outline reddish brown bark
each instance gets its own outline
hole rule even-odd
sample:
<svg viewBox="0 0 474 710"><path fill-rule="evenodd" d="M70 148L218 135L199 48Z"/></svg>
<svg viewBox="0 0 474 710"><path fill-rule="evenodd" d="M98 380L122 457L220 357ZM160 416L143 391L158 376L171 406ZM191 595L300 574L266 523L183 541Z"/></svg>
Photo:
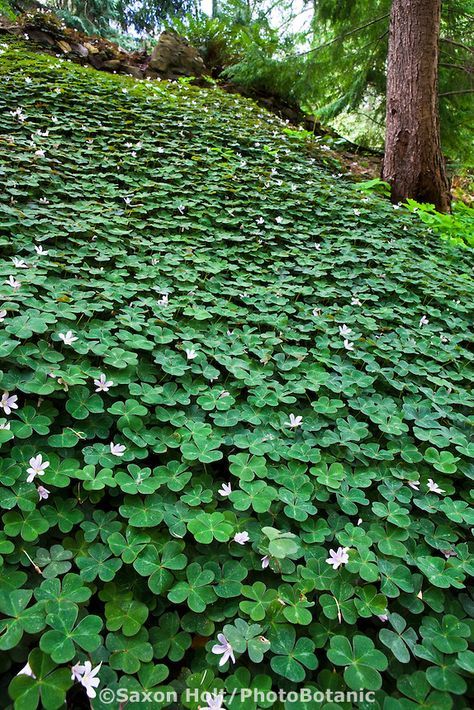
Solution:
<svg viewBox="0 0 474 710"><path fill-rule="evenodd" d="M450 210L450 194L444 159L441 151L438 106L438 50L441 8L441 0L393 0L391 13L387 77L387 103L385 153L382 173L383 179L391 185L392 200L398 202L408 198L435 204L438 210L445 212Z"/></svg>

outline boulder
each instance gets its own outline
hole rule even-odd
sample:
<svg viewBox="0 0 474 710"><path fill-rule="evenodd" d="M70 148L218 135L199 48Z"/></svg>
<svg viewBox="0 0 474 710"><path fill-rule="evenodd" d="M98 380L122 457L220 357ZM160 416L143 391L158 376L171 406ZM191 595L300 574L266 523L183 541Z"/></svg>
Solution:
<svg viewBox="0 0 474 710"><path fill-rule="evenodd" d="M163 32L160 36L158 43L154 48L149 63L149 69L157 72L164 78L173 78L181 76L200 76L204 73L206 69L203 61L197 50L183 37L171 32Z"/></svg>
<svg viewBox="0 0 474 710"><path fill-rule="evenodd" d="M119 59L111 59L103 62L101 68L103 69L111 72L118 71L121 69L121 60Z"/></svg>
<svg viewBox="0 0 474 710"><path fill-rule="evenodd" d="M127 74L137 79L143 79L144 73L139 67L128 64L122 64L120 68L120 73Z"/></svg>

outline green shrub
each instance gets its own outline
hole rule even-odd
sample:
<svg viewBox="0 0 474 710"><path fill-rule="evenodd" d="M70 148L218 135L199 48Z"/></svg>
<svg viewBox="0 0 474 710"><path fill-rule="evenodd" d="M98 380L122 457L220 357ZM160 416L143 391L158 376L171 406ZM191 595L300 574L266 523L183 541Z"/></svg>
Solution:
<svg viewBox="0 0 474 710"><path fill-rule="evenodd" d="M422 222L428 226L433 232L457 245L462 246L474 247L474 209L459 201L453 202L452 209L452 214L445 214L437 212L433 204L419 203L413 200L407 200L407 205L410 211L418 215Z"/></svg>
<svg viewBox="0 0 474 710"><path fill-rule="evenodd" d="M4 530L0 537L0 634L2 699L10 696L17 710L62 707L66 694L76 707L87 685L94 709L107 706L98 691L174 689L180 698L175 706L194 709L207 703L185 696L186 689L227 693L225 708L308 708L315 704L231 699L233 689L374 690L373 708L466 707L473 654L468 649L473 603L467 588L473 568L469 547L474 448L472 442L472 256L432 236L413 216L375 195L363 196L308 151L298 136L285 134L279 120L238 97L185 85L138 83L11 48L0 55L1 225L1 415L0 503ZM21 671L28 660L35 678Z"/></svg>

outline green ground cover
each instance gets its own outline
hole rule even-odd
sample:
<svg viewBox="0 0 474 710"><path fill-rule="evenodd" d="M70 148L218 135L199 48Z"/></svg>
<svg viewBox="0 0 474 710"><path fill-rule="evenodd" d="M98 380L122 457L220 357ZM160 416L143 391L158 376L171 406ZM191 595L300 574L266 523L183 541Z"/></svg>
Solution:
<svg viewBox="0 0 474 710"><path fill-rule="evenodd" d="M0 60L0 244L2 251L0 298L0 502L4 530L0 537L0 643L3 692L19 708L61 708L67 691L77 699L84 687L70 678L73 664L101 664L99 688L231 690L238 687L376 690L374 708L392 709L469 707L469 678L474 668L474 653L468 649L474 602L467 588L474 567L468 548L473 478L472 395L473 254L436 238L418 218L375 195L363 195L302 138L250 102L216 89L142 82L102 74L2 42ZM236 697L222 705L235 710L270 706ZM218 644L229 644L234 655L219 667ZM34 675L16 675L28 659ZM196 708L200 703L182 698L180 707ZM303 701L279 707L307 709ZM109 707L96 696L93 708Z"/></svg>

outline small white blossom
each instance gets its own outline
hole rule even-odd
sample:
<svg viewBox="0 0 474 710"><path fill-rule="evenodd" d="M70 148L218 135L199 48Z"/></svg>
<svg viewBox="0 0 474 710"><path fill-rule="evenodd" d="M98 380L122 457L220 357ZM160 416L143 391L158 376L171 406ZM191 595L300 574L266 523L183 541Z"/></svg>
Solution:
<svg viewBox="0 0 474 710"><path fill-rule="evenodd" d="M27 269L28 265L24 260L17 257L12 257L12 259L13 263L16 268Z"/></svg>
<svg viewBox="0 0 474 710"><path fill-rule="evenodd" d="M419 323L419 327L422 327L429 324L429 319L425 316L427 315L423 315L420 319Z"/></svg>
<svg viewBox="0 0 474 710"><path fill-rule="evenodd" d="M42 454L39 454L29 460L29 464L30 468L27 469L28 476L26 481L29 483L33 482L35 477L44 475L45 469L50 466L50 461L43 461Z"/></svg>
<svg viewBox="0 0 474 710"><path fill-rule="evenodd" d="M45 500L49 498L50 492L48 489L42 486L39 486L37 490L39 497L40 501L44 499Z"/></svg>
<svg viewBox="0 0 474 710"><path fill-rule="evenodd" d="M2 396L0 400L0 407L4 410L6 415L11 414L11 409L18 409L18 405L16 403L18 399L17 395L10 395L9 391L4 391Z"/></svg>
<svg viewBox="0 0 474 710"><path fill-rule="evenodd" d="M45 157L45 152L43 149L39 149L35 151L34 155L38 157L43 158Z"/></svg>
<svg viewBox="0 0 474 710"><path fill-rule="evenodd" d="M232 488L230 483L224 483L218 491L219 494L225 497L229 496L232 492Z"/></svg>
<svg viewBox="0 0 474 710"><path fill-rule="evenodd" d="M331 550L329 552L330 557L326 559L326 562L331 565L332 565L334 570L337 570L341 565L345 565L349 561L348 552L349 548L345 547L338 547L337 551Z"/></svg>
<svg viewBox="0 0 474 710"><path fill-rule="evenodd" d="M275 221L279 224L280 224L284 221L283 218L284 217L279 216L275 218Z"/></svg>
<svg viewBox="0 0 474 710"><path fill-rule="evenodd" d="M353 209L354 215L356 216L360 216L361 213L360 210L356 209Z"/></svg>
<svg viewBox="0 0 474 710"><path fill-rule="evenodd" d="M5 430L10 431L11 427L10 422L5 422L0 424L0 430Z"/></svg>
<svg viewBox="0 0 474 710"><path fill-rule="evenodd" d="M268 555L266 555L261 558L261 565L262 569L266 569L269 566L270 558Z"/></svg>
<svg viewBox="0 0 474 710"><path fill-rule="evenodd" d="M12 287L12 288L16 290L20 288L21 286L21 282L17 281L14 276L10 275L6 281L5 279L4 284Z"/></svg>
<svg viewBox="0 0 474 710"><path fill-rule="evenodd" d="M224 700L223 693L217 694L206 692L204 695L204 702L207 704L203 707L199 705L199 710L225 710L223 704Z"/></svg>
<svg viewBox="0 0 474 710"><path fill-rule="evenodd" d="M219 661L219 666L223 666L227 662L229 658L235 663L235 658L233 649L231 645L227 640L224 634L218 634L217 637L219 643L214 645L211 650L214 654L218 655L222 655L222 657Z"/></svg>
<svg viewBox="0 0 474 710"><path fill-rule="evenodd" d="M157 301L158 305L162 305L163 306L168 305L169 301L169 297L168 294L162 294L162 297Z"/></svg>
<svg viewBox="0 0 474 710"><path fill-rule="evenodd" d="M351 342L347 339L345 339L343 343L345 349L349 351L353 351L354 350L354 346L352 342Z"/></svg>
<svg viewBox="0 0 474 710"><path fill-rule="evenodd" d="M352 329L350 328L345 324L341 325L343 326L339 326L339 334L345 338L351 334L352 333Z"/></svg>
<svg viewBox="0 0 474 710"><path fill-rule="evenodd" d="M247 531L243 531L243 532L236 533L233 538L235 542L241 545L243 545L249 541L250 539L249 535Z"/></svg>
<svg viewBox="0 0 474 710"><path fill-rule="evenodd" d="M5 319L7 315L7 311L5 309L1 309L0 312L0 323L2 323Z"/></svg>
<svg viewBox="0 0 474 710"><path fill-rule="evenodd" d="M428 489L431 492L439 494L445 493L445 490L441 489L434 481L434 480L430 478L427 483Z"/></svg>
<svg viewBox="0 0 474 710"><path fill-rule="evenodd" d="M301 425L303 418L302 416L295 416L294 414L290 414L289 416L289 420L290 421L286 422L286 426L288 426L291 428L295 428Z"/></svg>
<svg viewBox="0 0 474 710"><path fill-rule="evenodd" d="M198 354L194 349L187 349L185 350L188 361L196 358Z"/></svg>
<svg viewBox="0 0 474 710"><path fill-rule="evenodd" d="M73 334L74 333L70 330L65 333L59 333L58 338L63 341L65 345L71 345L76 341L79 339Z"/></svg>
<svg viewBox="0 0 474 710"><path fill-rule="evenodd" d="M34 248L37 254L45 256L49 254L49 251L42 249L44 248L40 245L34 245Z"/></svg>
<svg viewBox="0 0 474 710"><path fill-rule="evenodd" d="M226 390L224 390L219 394L219 398L225 398L229 396L230 396L230 392Z"/></svg>
<svg viewBox="0 0 474 710"><path fill-rule="evenodd" d="M110 444L110 453L116 456L123 456L124 452L125 452L126 448L124 445L120 444L114 444L112 441Z"/></svg>
<svg viewBox="0 0 474 710"><path fill-rule="evenodd" d="M388 619L388 615L387 614L383 614L381 615L377 615L380 620L381 621L385 623Z"/></svg>
<svg viewBox="0 0 474 710"><path fill-rule="evenodd" d="M420 485L419 481L409 481L408 484L408 486L412 488L413 490L418 491L419 489L419 485Z"/></svg>
<svg viewBox="0 0 474 710"><path fill-rule="evenodd" d="M321 314L321 309L317 308L315 308L314 310L313 308L312 315L315 317L319 317Z"/></svg>
<svg viewBox="0 0 474 710"><path fill-rule="evenodd" d="M113 380L108 381L106 375L103 373L101 373L99 379L95 379L94 382L96 386L96 392L100 392L102 391L107 392L114 384Z"/></svg>
<svg viewBox="0 0 474 710"><path fill-rule="evenodd" d="M87 696L92 699L96 697L95 687L96 689L100 683L100 679L96 677L101 667L102 663L101 663L93 669L90 661L85 661L84 666L78 663L71 668L72 672L71 679L79 682L86 690Z"/></svg>
<svg viewBox="0 0 474 710"><path fill-rule="evenodd" d="M351 302L352 306L353 305L361 306L362 304L359 298L355 297L352 297Z"/></svg>

